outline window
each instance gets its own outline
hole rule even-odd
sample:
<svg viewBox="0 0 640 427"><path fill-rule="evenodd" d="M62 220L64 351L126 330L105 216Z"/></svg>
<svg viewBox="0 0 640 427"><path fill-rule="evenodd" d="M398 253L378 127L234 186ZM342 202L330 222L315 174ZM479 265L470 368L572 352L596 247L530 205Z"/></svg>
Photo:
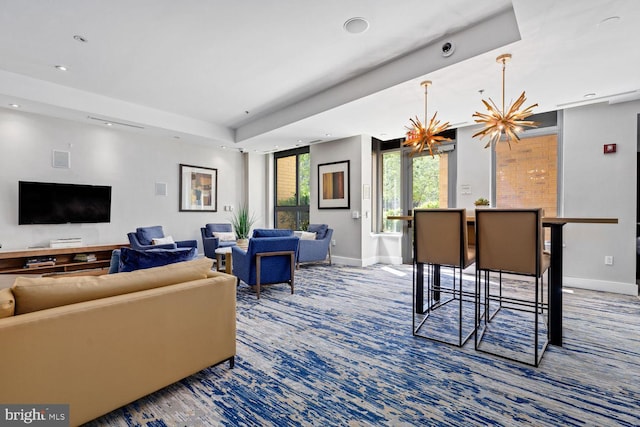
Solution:
<svg viewBox="0 0 640 427"><path fill-rule="evenodd" d="M557 188L558 166L557 157L558 147L556 134L523 138L517 143L512 143L511 148L505 143L496 144L496 206L500 208L524 208L543 207L545 216L557 217L558 195Z"/></svg>
<svg viewBox="0 0 640 427"><path fill-rule="evenodd" d="M401 154L400 150L384 152L381 154L382 166L382 212L383 224L382 231L387 232L402 232L402 222L395 220L388 220L386 216L402 214L401 196L402 192L401 183Z"/></svg>
<svg viewBox="0 0 640 427"><path fill-rule="evenodd" d="M445 152L433 157L427 153L413 158L412 165L412 208L446 208L448 204L448 154Z"/></svg>
<svg viewBox="0 0 640 427"><path fill-rule="evenodd" d="M309 147L281 152L274 154L275 170L275 227L295 230L306 229L309 223L310 177L310 168Z"/></svg>
<svg viewBox="0 0 640 427"><path fill-rule="evenodd" d="M544 209L544 216L553 217L558 215L559 200L558 179L561 175L559 157L561 142L558 136L559 125L562 121L561 112L552 111L531 116L528 120L532 120L539 124L536 128L523 132L519 141L510 145L500 142L494 148L494 172L493 177L494 199L495 206L499 208L535 208L540 207Z"/></svg>

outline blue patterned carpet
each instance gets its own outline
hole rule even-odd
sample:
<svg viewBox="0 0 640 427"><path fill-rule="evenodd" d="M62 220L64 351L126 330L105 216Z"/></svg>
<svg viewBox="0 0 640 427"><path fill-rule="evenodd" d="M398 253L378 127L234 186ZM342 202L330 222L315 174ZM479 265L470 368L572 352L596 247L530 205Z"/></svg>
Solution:
<svg viewBox="0 0 640 427"><path fill-rule="evenodd" d="M501 425L508 426L640 426L640 300L636 297L579 290L564 295L564 347L549 346L538 369L474 351L472 338L462 349L412 336L412 279L410 266L356 268L320 265L303 266L296 274L296 292L291 296L288 285L273 285L264 290L260 299L244 284L238 290L236 367L231 371L227 364L212 367L93 421L90 426L330 426L413 426L422 425L467 426Z"/></svg>

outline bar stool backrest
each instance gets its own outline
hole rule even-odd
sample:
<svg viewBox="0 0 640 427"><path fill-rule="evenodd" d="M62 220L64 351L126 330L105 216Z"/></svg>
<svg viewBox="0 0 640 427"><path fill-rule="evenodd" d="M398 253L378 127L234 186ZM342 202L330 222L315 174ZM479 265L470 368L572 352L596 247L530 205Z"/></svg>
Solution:
<svg viewBox="0 0 640 427"><path fill-rule="evenodd" d="M478 209L475 217L476 239L476 265L479 270L487 270L508 272L539 277L543 269L541 264L543 249L542 209Z"/></svg>
<svg viewBox="0 0 640 427"><path fill-rule="evenodd" d="M414 214L414 243L415 251L414 258L416 262L421 263L460 267L465 268L473 262L473 254L469 250L468 245L466 209L415 209Z"/></svg>

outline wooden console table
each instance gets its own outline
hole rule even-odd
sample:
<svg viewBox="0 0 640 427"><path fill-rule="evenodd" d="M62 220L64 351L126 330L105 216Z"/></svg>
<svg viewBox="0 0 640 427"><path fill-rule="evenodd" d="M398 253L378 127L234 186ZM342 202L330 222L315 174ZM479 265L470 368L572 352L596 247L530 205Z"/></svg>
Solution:
<svg viewBox="0 0 640 427"><path fill-rule="evenodd" d="M62 272L71 272L88 269L105 269L109 267L112 251L124 247L129 247L128 243L122 244L98 245L65 248L36 248L13 251L0 251L0 274L17 274L21 275L30 274L38 274ZM39 257L55 257L55 265L51 266L45 266L26 268L27 260ZM96 261L74 261L74 257L78 254L90 254L95 255Z"/></svg>

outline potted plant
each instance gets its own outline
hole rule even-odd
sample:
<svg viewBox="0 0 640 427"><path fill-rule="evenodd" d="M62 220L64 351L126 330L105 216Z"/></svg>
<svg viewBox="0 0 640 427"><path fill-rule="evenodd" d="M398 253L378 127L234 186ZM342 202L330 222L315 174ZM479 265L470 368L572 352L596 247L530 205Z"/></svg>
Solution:
<svg viewBox="0 0 640 427"><path fill-rule="evenodd" d="M238 246L246 250L248 244L249 234L252 226L256 221L255 216L249 213L247 206L240 206L236 212L234 212L231 222L236 236Z"/></svg>
<svg viewBox="0 0 640 427"><path fill-rule="evenodd" d="M482 198L478 198L474 203L475 206L478 207L485 207L490 205L490 203L488 199L480 197Z"/></svg>

